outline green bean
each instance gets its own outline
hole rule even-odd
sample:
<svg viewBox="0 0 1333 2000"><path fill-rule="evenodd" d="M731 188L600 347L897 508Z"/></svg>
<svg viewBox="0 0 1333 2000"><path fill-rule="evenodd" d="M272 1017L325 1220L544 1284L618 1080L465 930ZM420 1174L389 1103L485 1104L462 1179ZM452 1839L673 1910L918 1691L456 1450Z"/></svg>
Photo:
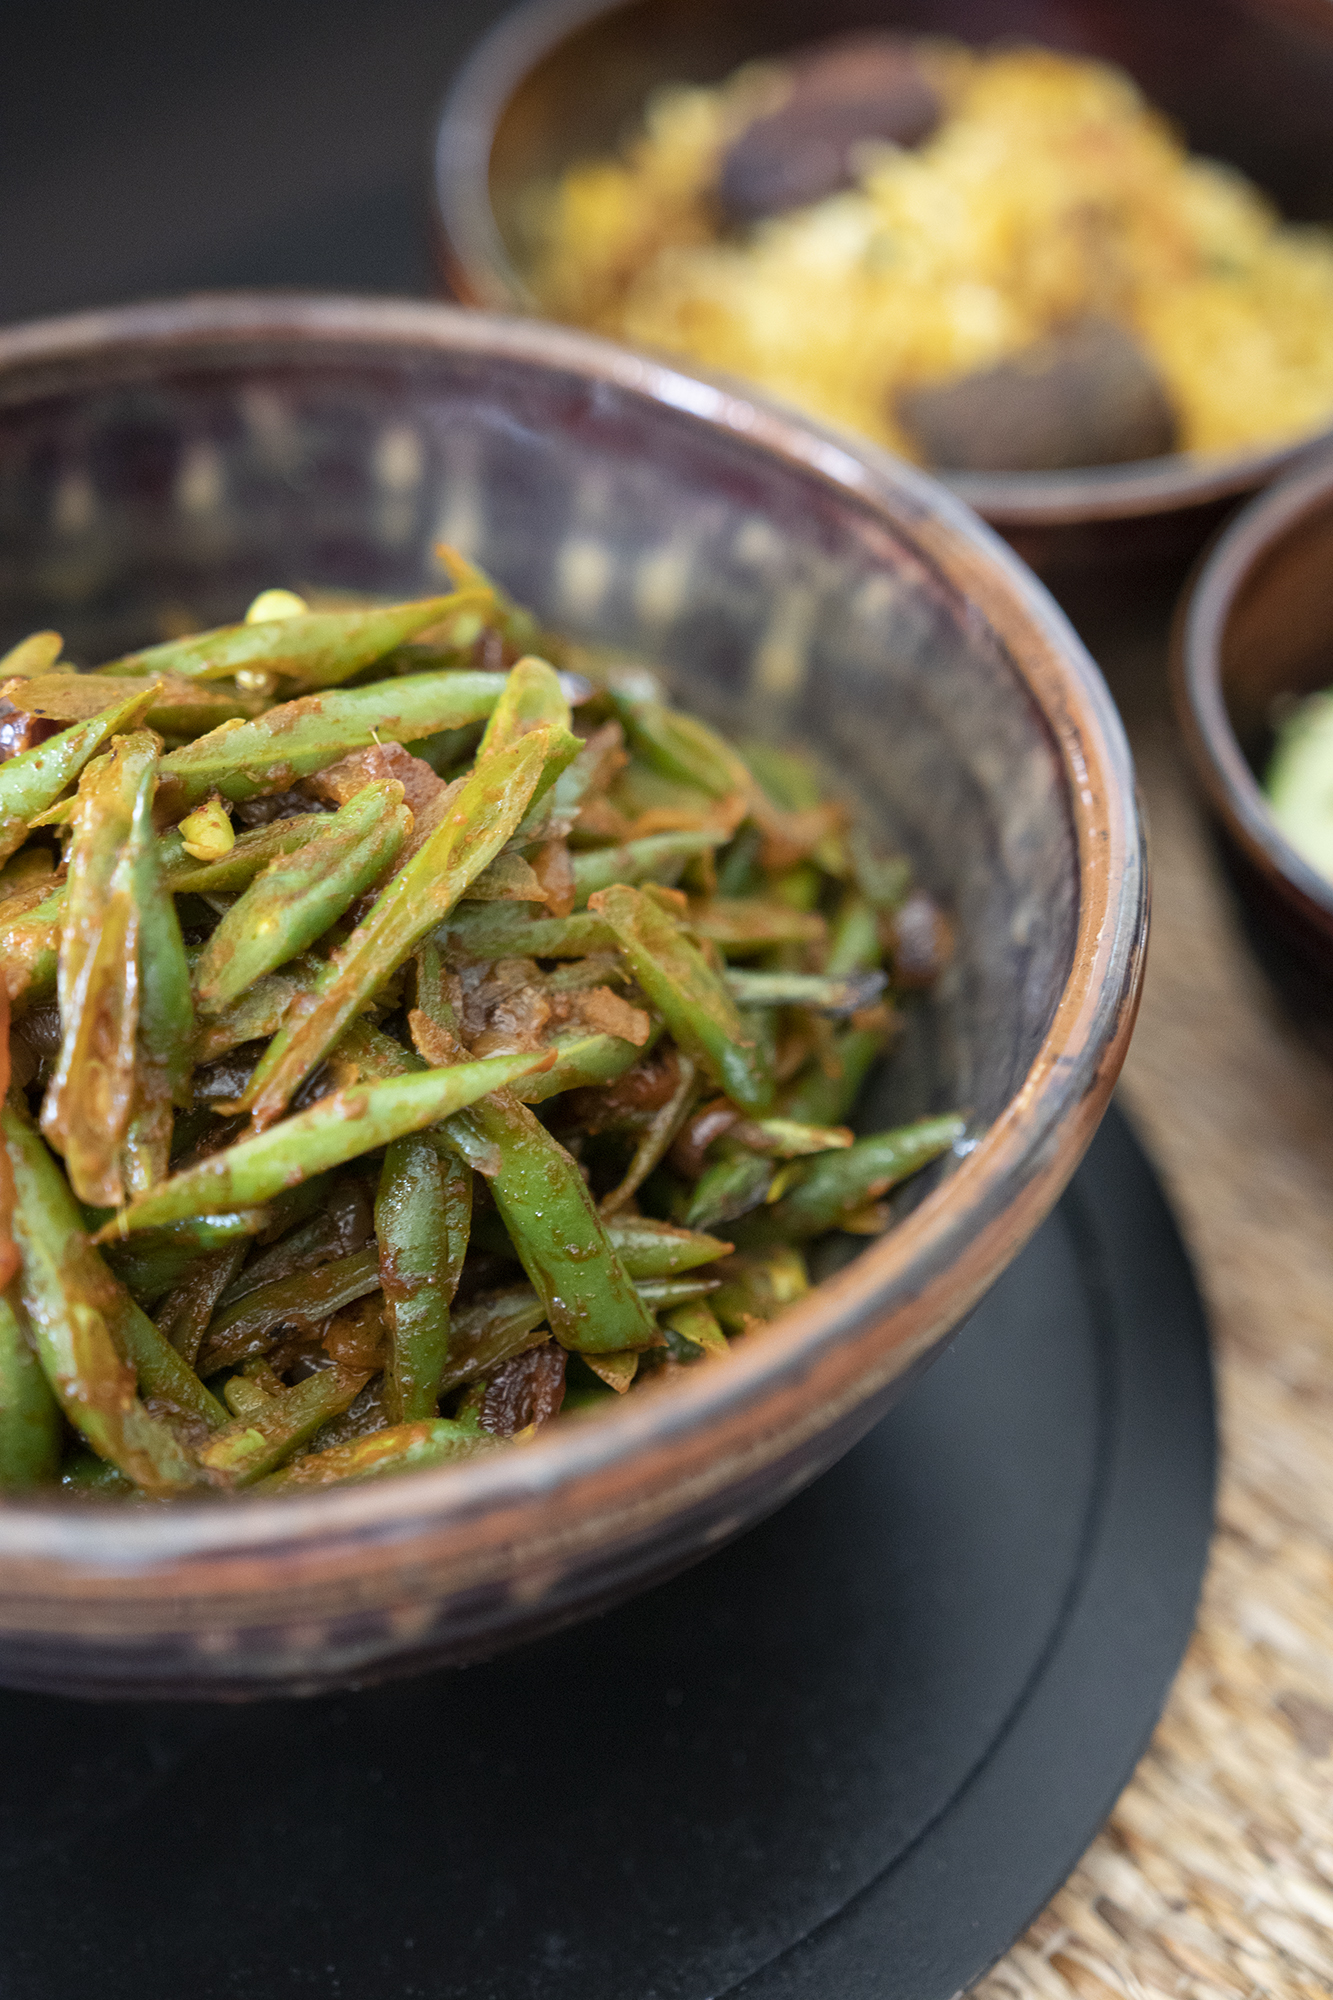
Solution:
<svg viewBox="0 0 1333 2000"><path fill-rule="evenodd" d="M593 895L615 884L651 881L670 884L678 879L688 861L701 853L710 852L723 844L728 836L717 830L702 829L659 833L617 846L583 851L572 857L577 905L586 906Z"/></svg>
<svg viewBox="0 0 1333 2000"><path fill-rule="evenodd" d="M743 955L784 944L818 943L826 934L825 920L818 913L797 910L781 902L760 897L717 897L691 904L689 923L691 929L699 938L713 942L726 954ZM860 967L832 967L828 970L849 971Z"/></svg>
<svg viewBox="0 0 1333 2000"><path fill-rule="evenodd" d="M151 780L157 756L157 738L145 731L119 738L112 752L85 771L80 781L62 923L58 980L62 1033L59 1058L43 1104L41 1124L45 1136L63 1153L72 1187L80 1200L101 1205L115 1204L124 1194L121 1153L134 1105L139 994L139 913L135 893L135 859L126 851L140 789Z"/></svg>
<svg viewBox="0 0 1333 2000"><path fill-rule="evenodd" d="M571 726L571 712L555 670L543 660L528 655L517 661L507 677L505 689L491 714L477 752L478 763L509 748L531 728L548 725L568 732ZM554 784L559 773L553 773L549 783Z"/></svg>
<svg viewBox="0 0 1333 2000"><path fill-rule="evenodd" d="M622 688L611 688L611 697L635 754L665 776L698 788L717 800L736 792L748 793L753 787L750 772L735 751L704 722L655 700L636 700Z"/></svg>
<svg viewBox="0 0 1333 2000"><path fill-rule="evenodd" d="M123 1183L130 1194L144 1192L166 1176L171 1148L173 1104L186 1108L191 1104L191 1049L195 1026L189 967L172 896L163 881L152 823L155 770L150 762L140 773L123 860L137 917L138 995L135 1087L122 1156Z"/></svg>
<svg viewBox="0 0 1333 2000"><path fill-rule="evenodd" d="M397 1425L305 1457L264 1482L264 1491L284 1491L368 1479L407 1470L431 1468L466 1458L499 1445L502 1441L477 1427L439 1418L430 1421Z"/></svg>
<svg viewBox="0 0 1333 2000"><path fill-rule="evenodd" d="M47 811L114 733L134 729L148 706L152 696L139 692L96 716L75 724L32 749L0 762L0 863L10 857L26 839L30 823Z"/></svg>
<svg viewBox="0 0 1333 2000"><path fill-rule="evenodd" d="M711 1306L700 1301L676 1307L662 1315L662 1325L674 1350L673 1336L693 1347L700 1356L725 1356L729 1351L728 1340Z"/></svg>
<svg viewBox="0 0 1333 2000"><path fill-rule="evenodd" d="M763 1202L773 1182L775 1170L770 1159L750 1151L738 1150L708 1164L696 1182L685 1209L684 1220L689 1228L708 1227L742 1217Z"/></svg>
<svg viewBox="0 0 1333 2000"><path fill-rule="evenodd" d="M439 930L439 939L453 954L481 960L520 955L536 958L579 958L617 943L611 928L596 917L583 913L562 918L532 920L526 913L494 906L476 907L461 906L453 910Z"/></svg>
<svg viewBox="0 0 1333 2000"><path fill-rule="evenodd" d="M235 1001L259 979L305 950L392 864L411 828L412 814L403 802L403 788L395 779L368 783L290 856L275 858L232 905L206 945L194 972L194 988L201 1007L211 1013Z"/></svg>
<svg viewBox="0 0 1333 2000"><path fill-rule="evenodd" d="M43 630L34 633L19 641L0 658L0 680L29 677L44 673L50 669L59 658L63 647L63 635L52 630Z"/></svg>
<svg viewBox="0 0 1333 2000"><path fill-rule="evenodd" d="M273 1209L268 1207L196 1217L107 1247L106 1261L134 1299L141 1305L150 1305L183 1281L196 1261L220 1248L258 1235L273 1220ZM106 1219L106 1211L102 1211L98 1221Z"/></svg>
<svg viewBox="0 0 1333 2000"><path fill-rule="evenodd" d="M3 966L3 981L13 1010L19 1013L53 994L57 986L61 919L65 898L65 885L61 882L34 907L0 925L0 962Z"/></svg>
<svg viewBox="0 0 1333 2000"><path fill-rule="evenodd" d="M449 1345L450 1307L460 1278L470 1230L472 1179L465 1165L449 1170L428 1135L415 1135L396 1141L387 1149L375 1209L380 1278L386 1301L390 1343L385 1385L385 1407L391 1423L422 1420L434 1415Z"/></svg>
<svg viewBox="0 0 1333 2000"><path fill-rule="evenodd" d="M370 1377L367 1372L348 1372L336 1367L324 1369L268 1398L262 1407L255 1407L211 1439L201 1452L202 1464L242 1488L276 1471L302 1445L310 1441L322 1425L348 1408Z"/></svg>
<svg viewBox="0 0 1333 2000"><path fill-rule="evenodd" d="M179 818L214 792L235 803L286 789L352 751L365 748L375 740L406 742L489 715L504 687L504 675L460 672L417 676L360 688L307 696L276 706L249 723L227 723L162 758L162 810Z"/></svg>
<svg viewBox="0 0 1333 2000"><path fill-rule="evenodd" d="M139 1491L134 1482L110 1463L99 1458L85 1448L79 1448L61 1468L59 1480L61 1488L77 1497L98 1498L102 1497L139 1498Z"/></svg>
<svg viewBox="0 0 1333 2000"><path fill-rule="evenodd" d="M43 1373L29 1339L16 1286L10 1292L0 1295L0 1489L20 1488L48 1481L56 1476L61 1450L61 1421L59 1407Z"/></svg>
<svg viewBox="0 0 1333 2000"><path fill-rule="evenodd" d="M159 850L167 883L173 895L233 892L245 889L263 869L278 858L298 852L310 838L328 826L329 814L314 812L281 819L239 834L229 852L213 862L200 862L186 853L178 829L172 828L160 839Z"/></svg>
<svg viewBox="0 0 1333 2000"><path fill-rule="evenodd" d="M196 1260L179 1284L165 1297L155 1321L158 1331L191 1367L195 1366L203 1339L222 1294L237 1275L245 1255L245 1243L224 1246Z"/></svg>
<svg viewBox="0 0 1333 2000"><path fill-rule="evenodd" d="M377 986L400 966L424 936L442 921L468 884L495 856L519 822L550 755L564 751L548 729L538 728L487 760L462 783L449 813L389 883L363 921L327 967L312 998L295 1022L278 1031L255 1073L245 1098L257 1129L270 1124Z"/></svg>
<svg viewBox="0 0 1333 2000"><path fill-rule="evenodd" d="M850 1149L817 1155L804 1170L801 1180L772 1207L746 1218L737 1235L744 1246L800 1240L838 1228L847 1218L876 1200L890 1188L947 1152L965 1135L965 1121L951 1115L929 1118L857 1141Z"/></svg>
<svg viewBox="0 0 1333 2000"><path fill-rule="evenodd" d="M115 677L165 672L192 680L207 681L229 677L242 668L296 679L312 687L333 687L355 675L413 636L474 602L483 603L485 593L468 591L391 606L329 612L307 612L285 618L246 622L159 644L98 667L97 673Z"/></svg>
<svg viewBox="0 0 1333 2000"><path fill-rule="evenodd" d="M724 979L729 991L741 1006L750 1008L796 1006L831 1015L847 1015L869 1007L878 999L888 980L883 971L865 971L842 977L792 971L756 971L728 969Z"/></svg>
<svg viewBox="0 0 1333 2000"><path fill-rule="evenodd" d="M262 1204L299 1180L338 1165L448 1116L487 1093L552 1062L549 1055L522 1054L496 1057L333 1092L303 1112L213 1154L119 1211L96 1235L99 1243L189 1217Z"/></svg>
<svg viewBox="0 0 1333 2000"><path fill-rule="evenodd" d="M489 1184L517 1254L544 1306L552 1333L564 1347L593 1353L649 1345L655 1336L650 1314L645 1310L602 1223L576 1163L527 1108L505 1091L482 1100L472 1114L486 1138L500 1149L501 1167Z"/></svg>
<svg viewBox="0 0 1333 2000"><path fill-rule="evenodd" d="M68 668L29 679L13 705L25 713L72 723L100 714L132 697L145 695L152 697L141 719L143 725L166 737L189 737L201 734L227 720L253 716L263 703L236 690L201 686L174 675L106 680Z"/></svg>
<svg viewBox="0 0 1333 2000"><path fill-rule="evenodd" d="M193 1052L199 1065L210 1063L247 1042L273 1036L282 1027L298 997L312 993L324 968L324 961L304 953L279 971L263 975L245 992L203 1020L198 1029Z"/></svg>
<svg viewBox="0 0 1333 2000"><path fill-rule="evenodd" d="M611 927L644 993L663 1018L679 1046L743 1109L765 1112L773 1099L773 1079L754 1036L747 1033L742 1017L722 980L670 914L651 898L632 887L617 885L598 892L590 907Z"/></svg>
<svg viewBox="0 0 1333 2000"><path fill-rule="evenodd" d="M832 1076L818 1059L807 1066L783 1092L781 1102L784 1115L796 1121L814 1126L835 1124L851 1112L869 1072L886 1047L887 1036L883 1028L847 1028L836 1037L828 1053L837 1070Z"/></svg>
<svg viewBox="0 0 1333 2000"><path fill-rule="evenodd" d="M374 1245L311 1270L302 1270L251 1291L217 1314L208 1329L197 1362L200 1375L209 1376L268 1351L276 1329L287 1324L310 1332L341 1309L381 1289L380 1256Z"/></svg>
<svg viewBox="0 0 1333 2000"><path fill-rule="evenodd" d="M165 1422L148 1412L136 1391L134 1370L118 1351L105 1308L117 1305L115 1281L86 1246L76 1206L40 1137L9 1104L0 1109L0 1122L16 1185L15 1232L23 1260L18 1292L34 1336L39 1363L67 1419L81 1432L93 1449L150 1492L169 1492L201 1483L204 1476Z"/></svg>
<svg viewBox="0 0 1333 2000"><path fill-rule="evenodd" d="M712 1294L708 1306L727 1334L745 1333L754 1322L769 1320L809 1291L809 1279L803 1255L791 1244L776 1244L769 1250L757 1253L738 1253L719 1267L722 1282Z"/></svg>
<svg viewBox="0 0 1333 2000"><path fill-rule="evenodd" d="M553 1096L577 1088L607 1085L624 1073L642 1056L642 1049L614 1035L599 1034L555 1038L549 1046L556 1051L556 1061L550 1069L514 1086L514 1095L522 1102L530 1105L547 1101Z"/></svg>
<svg viewBox="0 0 1333 2000"><path fill-rule="evenodd" d="M820 1127L782 1117L757 1120L741 1120L732 1126L726 1134L728 1141L734 1140L754 1151L778 1158L791 1159L849 1147L855 1142L853 1132L845 1126Z"/></svg>
<svg viewBox="0 0 1333 2000"><path fill-rule="evenodd" d="M652 1115L640 1137L629 1165L619 1183L603 1197L599 1209L604 1218L613 1217L636 1192L665 1156L689 1113L697 1094L697 1068L688 1056L677 1054L678 1081L670 1097Z"/></svg>
<svg viewBox="0 0 1333 2000"><path fill-rule="evenodd" d="M845 899L833 926L824 970L828 976L846 977L859 972L876 970L881 966L883 955L875 909L860 894L852 894Z"/></svg>
<svg viewBox="0 0 1333 2000"><path fill-rule="evenodd" d="M481 1296L453 1316L450 1334L450 1352L441 1374L439 1394L445 1395L492 1370L506 1360L547 1339L545 1303L534 1290L523 1287Z"/></svg>
<svg viewBox="0 0 1333 2000"><path fill-rule="evenodd" d="M671 1277L728 1255L733 1246L712 1236L644 1216L615 1216L606 1221L607 1232L628 1274L636 1281Z"/></svg>

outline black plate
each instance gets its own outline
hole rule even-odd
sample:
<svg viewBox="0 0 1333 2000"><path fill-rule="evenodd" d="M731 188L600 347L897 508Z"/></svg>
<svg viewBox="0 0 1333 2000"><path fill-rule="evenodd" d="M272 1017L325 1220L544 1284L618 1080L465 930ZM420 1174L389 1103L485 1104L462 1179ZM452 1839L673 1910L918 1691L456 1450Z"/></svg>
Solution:
<svg viewBox="0 0 1333 2000"><path fill-rule="evenodd" d="M0 1695L0 1988L8 2000L177 2000L306 1993L369 2000L947 2000L1001 1954L1073 1866L1115 1800L1151 1730L1189 1633L1211 1525L1214 1443L1211 1379L1202 1310L1174 1227L1141 1152L1113 1112L1058 1210L920 1385L847 1459L776 1517L690 1573L601 1618L487 1665L342 1697L228 1710Z"/></svg>

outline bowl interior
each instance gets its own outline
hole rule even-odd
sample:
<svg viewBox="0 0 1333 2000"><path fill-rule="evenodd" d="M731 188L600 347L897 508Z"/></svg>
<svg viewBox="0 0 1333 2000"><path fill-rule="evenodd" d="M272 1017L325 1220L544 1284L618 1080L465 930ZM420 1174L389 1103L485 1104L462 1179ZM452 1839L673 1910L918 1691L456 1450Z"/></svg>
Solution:
<svg viewBox="0 0 1333 2000"><path fill-rule="evenodd" d="M1326 490L1258 554L1240 581L1219 638L1220 687L1228 718L1251 770L1261 779L1273 746L1273 727L1283 696L1299 697L1333 684L1333 490Z"/></svg>
<svg viewBox="0 0 1333 2000"><path fill-rule="evenodd" d="M439 586L430 550L438 537L462 547L555 626L659 662L679 696L737 732L810 747L887 842L905 851L957 920L957 961L928 1004L914 1009L901 1058L887 1066L866 1116L875 1122L961 1105L980 1124L995 1118L1017 1090L1047 1032L1072 964L1078 915L1078 854L1066 770L1046 722L1014 660L966 593L924 551L924 480L905 474L897 522L819 474L626 386L512 356L258 336L209 349L103 352L0 396L0 647L37 626L56 625L84 664L168 633L234 619L261 586L313 584L408 594Z"/></svg>

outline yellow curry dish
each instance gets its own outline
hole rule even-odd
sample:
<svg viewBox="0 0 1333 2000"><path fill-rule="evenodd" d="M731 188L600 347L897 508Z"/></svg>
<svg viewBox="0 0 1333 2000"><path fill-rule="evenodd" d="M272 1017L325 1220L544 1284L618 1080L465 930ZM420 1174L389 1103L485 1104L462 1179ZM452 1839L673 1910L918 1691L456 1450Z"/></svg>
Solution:
<svg viewBox="0 0 1333 2000"><path fill-rule="evenodd" d="M662 88L618 156L581 163L529 194L525 219L536 296L552 316L740 376L920 463L965 471L1048 469L1283 443L1333 422L1333 231L1288 223L1237 169L1196 155L1121 69L1031 46L975 51L954 43L876 33L832 41L739 71L719 86Z"/></svg>

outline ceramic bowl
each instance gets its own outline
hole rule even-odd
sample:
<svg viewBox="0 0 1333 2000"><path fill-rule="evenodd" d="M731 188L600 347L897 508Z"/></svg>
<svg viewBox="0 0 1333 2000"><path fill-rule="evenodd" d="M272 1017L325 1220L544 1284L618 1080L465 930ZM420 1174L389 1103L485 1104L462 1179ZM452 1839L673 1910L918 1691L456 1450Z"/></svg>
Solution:
<svg viewBox="0 0 1333 2000"><path fill-rule="evenodd" d="M1272 749L1274 720L1284 702L1333 685L1333 452L1317 463L1251 502L1221 535L1203 563L1177 617L1173 649L1173 680L1178 715L1194 764L1222 834L1226 858L1261 955L1298 1014L1326 1040L1333 1039L1333 887L1289 844L1269 809L1259 781Z"/></svg>
<svg viewBox="0 0 1333 2000"><path fill-rule="evenodd" d="M263 585L317 583L408 594L430 587L437 536L462 546L554 624L655 660L680 694L728 726L810 746L953 914L961 943L952 969L869 1095L867 1123L965 1105L976 1146L916 1188L900 1223L722 1365L555 1426L532 1442L475 1464L300 1497L133 1506L12 1497L0 1502L0 1679L36 1688L193 1695L312 1690L425 1663L469 1659L601 1605L689 1562L773 1509L844 1452L904 1389L1048 1212L1099 1121L1130 1034L1145 943L1146 886L1130 759L1099 673L1041 587L974 516L925 476L748 399L561 328L420 304L253 295L130 309L0 332L0 638L53 623L83 659L232 615Z"/></svg>
<svg viewBox="0 0 1333 2000"><path fill-rule="evenodd" d="M525 278L523 196L534 182L553 179L568 163L614 149L654 88L667 81L716 82L742 63L824 35L876 25L950 35L978 45L1016 37L1117 62L1182 127L1194 149L1238 164L1296 220L1333 218L1333 7L1324 0L1020 0L828 0L815 17L805 0L528 0L483 38L450 90L436 137L434 192L439 266L444 284L462 301L496 310L539 310ZM1043 574L1152 562L1184 565L1236 501L1290 466L1308 442L1212 456L1178 455L1123 465L1052 473L949 475L947 480Z"/></svg>

